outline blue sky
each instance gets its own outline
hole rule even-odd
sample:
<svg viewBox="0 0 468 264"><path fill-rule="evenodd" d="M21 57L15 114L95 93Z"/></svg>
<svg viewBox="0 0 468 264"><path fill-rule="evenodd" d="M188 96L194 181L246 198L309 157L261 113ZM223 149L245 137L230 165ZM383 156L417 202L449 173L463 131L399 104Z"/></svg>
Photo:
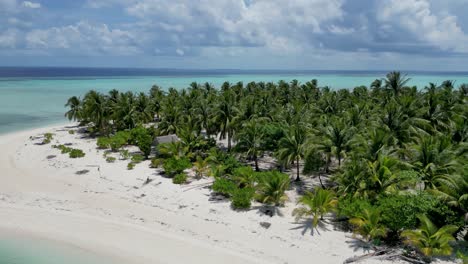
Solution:
<svg viewBox="0 0 468 264"><path fill-rule="evenodd" d="M77 66L110 67L195 68L275 69L298 69L413 70L468 71L468 0L200 0L31 0L0 0L0 66Z"/></svg>

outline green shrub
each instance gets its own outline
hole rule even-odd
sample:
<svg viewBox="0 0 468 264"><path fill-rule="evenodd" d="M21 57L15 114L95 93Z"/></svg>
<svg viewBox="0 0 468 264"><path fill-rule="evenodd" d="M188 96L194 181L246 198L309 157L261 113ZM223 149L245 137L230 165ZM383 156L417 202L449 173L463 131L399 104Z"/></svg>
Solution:
<svg viewBox="0 0 468 264"><path fill-rule="evenodd" d="M111 141L109 137L100 137L98 138L96 143L99 149L108 149L110 146L110 141Z"/></svg>
<svg viewBox="0 0 468 264"><path fill-rule="evenodd" d="M338 215L340 217L352 218L358 215L366 209L372 209L373 207L368 200L361 199L355 198L340 198L337 207Z"/></svg>
<svg viewBox="0 0 468 264"><path fill-rule="evenodd" d="M58 149L60 150L62 154L70 153L72 150L73 149L64 145L54 145L53 147Z"/></svg>
<svg viewBox="0 0 468 264"><path fill-rule="evenodd" d="M44 140L43 138L42 144L48 144L52 141L54 134L52 133L45 133L44 136Z"/></svg>
<svg viewBox="0 0 468 264"><path fill-rule="evenodd" d="M127 140L123 137L115 135L114 136L110 138L109 145L112 151L117 151L122 147L127 144Z"/></svg>
<svg viewBox="0 0 468 264"><path fill-rule="evenodd" d="M110 163L114 163L116 160L116 158L114 157L107 157L106 160L106 162Z"/></svg>
<svg viewBox="0 0 468 264"><path fill-rule="evenodd" d="M417 215L424 214L435 220L434 223L439 226L450 224L459 224L457 214L439 200L432 196L426 193L420 193L422 194L410 195L394 195L381 198L377 203L378 208L382 213L382 221L391 231L399 231L403 229L413 229L417 227L418 219Z"/></svg>
<svg viewBox="0 0 468 264"><path fill-rule="evenodd" d="M75 131L73 130L68 130L68 133L71 135L75 134Z"/></svg>
<svg viewBox="0 0 468 264"><path fill-rule="evenodd" d="M223 178L219 177L218 179L217 177L212 186L212 190L217 193L221 194L227 197L230 197L237 188L237 185L233 182L225 178Z"/></svg>
<svg viewBox="0 0 468 264"><path fill-rule="evenodd" d="M267 172L261 173L258 176L258 186L257 184L258 192L258 200L263 203L267 204L271 204L276 206L283 205L288 198L285 192L289 187L290 181L289 175L275 171L271 171Z"/></svg>
<svg viewBox="0 0 468 264"><path fill-rule="evenodd" d="M129 170L133 170L135 166L135 163L131 162L129 164L128 162L127 169Z"/></svg>
<svg viewBox="0 0 468 264"><path fill-rule="evenodd" d="M131 130L130 135L131 133L131 140L143 153L147 159L151 152L151 147L153 142L153 138L150 133L147 129L141 126L140 126Z"/></svg>
<svg viewBox="0 0 468 264"><path fill-rule="evenodd" d="M121 159L126 160L130 158L130 154L128 150L121 150L120 153Z"/></svg>
<svg viewBox="0 0 468 264"><path fill-rule="evenodd" d="M131 161L134 163L139 163L143 161L144 160L144 156L143 156L139 154L136 154L132 156Z"/></svg>
<svg viewBox="0 0 468 264"><path fill-rule="evenodd" d="M153 168L157 168L161 166L163 164L164 160L159 158L152 158L151 161L150 167Z"/></svg>
<svg viewBox="0 0 468 264"><path fill-rule="evenodd" d="M251 202L254 196L255 192L253 188L237 188L233 191L231 199L231 206L236 209L247 209L251 207Z"/></svg>
<svg viewBox="0 0 468 264"><path fill-rule="evenodd" d="M183 184L187 182L187 174L183 172L181 173L180 173L174 176L174 178L172 178L172 180L174 184Z"/></svg>
<svg viewBox="0 0 468 264"><path fill-rule="evenodd" d="M175 176L177 174L181 173L186 169L190 168L192 164L191 163L189 159L185 157L178 159L172 158L166 159L163 164L163 169L164 167L165 174L171 177Z"/></svg>
<svg viewBox="0 0 468 264"><path fill-rule="evenodd" d="M69 153L69 157L72 158L80 158L85 156L85 154L82 150L78 149L72 149Z"/></svg>

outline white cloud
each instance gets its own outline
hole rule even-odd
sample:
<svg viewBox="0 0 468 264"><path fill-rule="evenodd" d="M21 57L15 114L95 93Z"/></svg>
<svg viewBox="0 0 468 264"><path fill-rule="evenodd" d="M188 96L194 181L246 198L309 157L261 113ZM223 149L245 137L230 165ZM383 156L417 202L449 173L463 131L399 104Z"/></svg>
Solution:
<svg viewBox="0 0 468 264"><path fill-rule="evenodd" d="M4 32L0 32L0 47L3 48L14 48L16 47L17 39L17 34L16 30L10 29L9 29Z"/></svg>
<svg viewBox="0 0 468 264"><path fill-rule="evenodd" d="M39 3L27 1L23 1L22 4L22 6L27 8L36 9L41 8L41 4Z"/></svg>
<svg viewBox="0 0 468 264"><path fill-rule="evenodd" d="M17 6L16 0L0 0L0 13L5 12L11 12L15 10Z"/></svg>
<svg viewBox="0 0 468 264"><path fill-rule="evenodd" d="M395 26L400 27L410 32L421 41L422 41L446 51L464 52L468 52L468 36L459 25L455 16L447 14L437 14L433 12L430 2L426 0L386 0L382 5L382 13L378 17L379 21L390 27Z"/></svg>
<svg viewBox="0 0 468 264"><path fill-rule="evenodd" d="M81 21L74 25L58 27L54 27L46 29L36 29L27 33L25 38L26 42L26 46L30 49L58 50L62 50L69 53L84 54L112 54L127 55L139 53L139 49L136 44L136 37L131 32L118 29L111 29L105 24L94 25L84 21Z"/></svg>

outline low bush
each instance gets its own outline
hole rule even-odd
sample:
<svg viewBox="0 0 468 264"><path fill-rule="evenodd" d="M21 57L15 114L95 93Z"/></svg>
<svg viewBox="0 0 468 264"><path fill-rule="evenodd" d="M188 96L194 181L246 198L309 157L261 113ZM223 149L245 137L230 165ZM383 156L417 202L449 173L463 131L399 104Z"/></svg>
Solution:
<svg viewBox="0 0 468 264"><path fill-rule="evenodd" d="M130 158L130 154L128 150L121 150L120 152L120 156L122 160L126 160Z"/></svg>
<svg viewBox="0 0 468 264"><path fill-rule="evenodd" d="M221 194L227 197L228 197L232 196L233 192L237 189L237 185L233 182L225 178L217 178L214 182L212 186L212 190L217 193Z"/></svg>
<svg viewBox="0 0 468 264"><path fill-rule="evenodd" d="M365 209L369 209L373 208L369 201L363 199L353 198L340 198L338 204L337 209L338 215L339 217L348 218L352 218L364 211Z"/></svg>
<svg viewBox="0 0 468 264"><path fill-rule="evenodd" d="M132 156L131 161L134 163L139 163L143 161L145 159L144 156L143 156L139 154L136 154Z"/></svg>
<svg viewBox="0 0 468 264"><path fill-rule="evenodd" d="M153 168L158 168L163 164L164 160L159 158L152 158L151 160L150 167Z"/></svg>
<svg viewBox="0 0 468 264"><path fill-rule="evenodd" d="M52 141L54 134L50 133L45 133L44 136L44 140L43 138L42 144L48 144Z"/></svg>
<svg viewBox="0 0 468 264"><path fill-rule="evenodd" d="M283 205L288 198L285 192L289 189L290 180L289 175L282 173L278 171L270 171L268 172L260 173L258 176L258 186L257 184L258 193L257 198L260 202L277 206Z"/></svg>
<svg viewBox="0 0 468 264"><path fill-rule="evenodd" d="M187 174L183 172L181 173L180 173L174 176L174 178L172 178L172 180L174 184L183 184L187 182Z"/></svg>
<svg viewBox="0 0 468 264"><path fill-rule="evenodd" d="M132 143L136 145L143 153L147 159L151 152L151 148L153 141L153 137L148 129L145 128L141 126L139 126L131 130L130 134Z"/></svg>
<svg viewBox="0 0 468 264"><path fill-rule="evenodd" d="M114 163L116 160L116 158L114 157L107 157L106 160L106 162L110 163Z"/></svg>
<svg viewBox="0 0 468 264"><path fill-rule="evenodd" d="M181 173L186 169L190 168L192 165L189 159L185 157L178 159L172 158L166 159L163 164L163 169L164 167L165 174L171 177L175 176L177 174Z"/></svg>
<svg viewBox="0 0 468 264"><path fill-rule="evenodd" d="M78 149L72 149L69 153L69 157L72 158L80 158L85 156L85 154L82 150Z"/></svg>
<svg viewBox="0 0 468 264"><path fill-rule="evenodd" d="M110 141L111 141L109 137L100 137L98 138L96 143L99 149L106 149L110 148Z"/></svg>
<svg viewBox="0 0 468 264"><path fill-rule="evenodd" d="M73 130L68 130L68 133L71 135L75 134L75 131Z"/></svg>
<svg viewBox="0 0 468 264"><path fill-rule="evenodd" d="M231 206L236 209L247 209L251 207L251 202L254 196L255 192L253 188L237 188L233 191L231 199Z"/></svg>
<svg viewBox="0 0 468 264"><path fill-rule="evenodd" d="M60 150L62 154L65 154L71 152L72 148L66 146L62 144L63 145L54 145L51 147L56 148Z"/></svg>
<svg viewBox="0 0 468 264"><path fill-rule="evenodd" d="M135 166L135 163L131 162L129 164L128 162L127 169L129 170L133 170Z"/></svg>

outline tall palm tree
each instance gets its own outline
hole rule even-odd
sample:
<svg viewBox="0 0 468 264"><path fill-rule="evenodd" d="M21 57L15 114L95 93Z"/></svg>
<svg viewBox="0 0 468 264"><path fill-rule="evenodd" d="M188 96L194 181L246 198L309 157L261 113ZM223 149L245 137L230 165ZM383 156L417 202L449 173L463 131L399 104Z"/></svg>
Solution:
<svg viewBox="0 0 468 264"><path fill-rule="evenodd" d="M229 91L224 93L218 106L218 110L216 114L217 123L219 124L220 135L220 139L227 139L228 143L228 151L230 151L232 146L231 141L234 133L235 125L236 118L239 112L239 111L235 104L234 98L234 94L228 90Z"/></svg>
<svg viewBox="0 0 468 264"><path fill-rule="evenodd" d="M334 118L330 120L329 124L325 126L320 129L323 139L319 144L324 145L331 145L333 149L332 150L334 154L338 161L338 165L341 166L341 161L346 152L350 150L353 142L352 140L354 135L355 129L351 127L347 127L343 121L339 119Z"/></svg>
<svg viewBox="0 0 468 264"><path fill-rule="evenodd" d="M278 159L284 163L282 164L288 165L295 162L296 166L296 181L300 181L300 162L304 157L306 153L306 145L307 133L305 128L301 125L289 126L289 130L285 131L285 136L279 142Z"/></svg>
<svg viewBox="0 0 468 264"><path fill-rule="evenodd" d="M110 114L108 103L104 95L93 90L90 90L85 96L83 102L84 106L83 107L84 114L92 122L99 132L104 133L108 133L110 132L108 128L108 122Z"/></svg>
<svg viewBox="0 0 468 264"><path fill-rule="evenodd" d="M387 89L392 91L395 96L397 96L401 94L402 90L406 84L410 81L410 78L407 78L405 74L401 74L401 73L397 71L389 72L386 76L385 82L385 86Z"/></svg>
<svg viewBox="0 0 468 264"><path fill-rule="evenodd" d="M308 192L298 200L304 206L294 209L292 214L296 217L296 221L297 220L306 216L312 216L312 225L315 229L321 220L323 220L323 216L328 213L334 210L338 204L338 200L334 192L329 190L317 188L314 193Z"/></svg>
<svg viewBox="0 0 468 264"><path fill-rule="evenodd" d="M401 233L401 237L405 238L405 243L413 246L417 248L420 252L426 256L443 256L450 255L453 250L449 243L455 240L453 233L457 231L458 227L454 225L447 225L440 228L434 225L428 217L424 215L419 215L418 217L421 223L419 229L415 230L406 230Z"/></svg>
<svg viewBox="0 0 468 264"><path fill-rule="evenodd" d="M73 96L68 99L66 105L65 103L65 107L69 107L70 109L65 113L65 117L67 117L71 122L71 120L75 121L77 120L81 120L82 116L82 102L81 102L79 97Z"/></svg>
<svg viewBox="0 0 468 264"><path fill-rule="evenodd" d="M253 119L245 123L244 123L240 131L236 134L236 138L237 142L236 148L240 151L244 153L249 157L253 159L255 164L255 170L259 171L258 159L263 153L263 146L265 134L265 130L261 119Z"/></svg>

